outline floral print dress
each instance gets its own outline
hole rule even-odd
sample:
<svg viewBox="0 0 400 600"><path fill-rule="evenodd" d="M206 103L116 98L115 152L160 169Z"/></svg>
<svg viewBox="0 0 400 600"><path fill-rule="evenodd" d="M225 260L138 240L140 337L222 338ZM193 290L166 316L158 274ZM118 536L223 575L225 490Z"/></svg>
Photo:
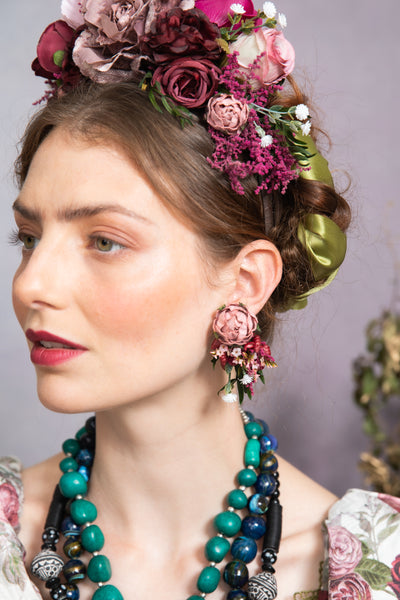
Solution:
<svg viewBox="0 0 400 600"><path fill-rule="evenodd" d="M321 591L295 593L294 600L400 600L400 498L354 489L347 492L344 497L332 506L327 519L323 525L326 551L326 558L321 570ZM30 580L24 564L24 549L18 537L19 520L23 504L23 491L21 479L21 464L17 459L8 457L0 460L0 600L43 600L35 585Z"/></svg>

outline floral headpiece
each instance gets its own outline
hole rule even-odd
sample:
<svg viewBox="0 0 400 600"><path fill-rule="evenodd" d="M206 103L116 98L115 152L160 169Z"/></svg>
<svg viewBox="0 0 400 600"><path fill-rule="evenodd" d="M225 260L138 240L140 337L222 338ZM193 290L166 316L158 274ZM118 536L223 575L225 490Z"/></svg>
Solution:
<svg viewBox="0 0 400 600"><path fill-rule="evenodd" d="M287 108L274 103L285 79L294 68L295 51L282 32L286 26L286 16L277 12L273 2L265 2L261 10L255 11L251 0L243 0L239 3L223 0L62 0L62 18L49 25L42 34L37 47L37 56L32 65L35 74L47 78L50 87L44 98L73 89L85 77L101 84L135 80L148 92L149 99L158 111L166 110L181 120L182 125L193 119L193 113L205 121L214 144L214 154L208 158L211 165L227 175L235 192L244 195L243 180L252 174L259 184L255 192L280 190L284 194L289 182L308 170L316 153L307 140L311 125L307 105L301 104Z"/></svg>

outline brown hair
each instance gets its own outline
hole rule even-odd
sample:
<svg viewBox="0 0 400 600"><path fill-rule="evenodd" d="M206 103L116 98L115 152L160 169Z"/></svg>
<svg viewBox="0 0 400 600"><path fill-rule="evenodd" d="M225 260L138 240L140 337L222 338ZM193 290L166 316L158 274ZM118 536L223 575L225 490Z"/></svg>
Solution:
<svg viewBox="0 0 400 600"><path fill-rule="evenodd" d="M225 261L234 257L244 245L256 239L267 239L274 243L280 252L283 260L283 275L280 283L258 316L263 335L268 338L272 332L275 312L285 310L294 298L318 284L314 279L306 252L296 236L300 220L308 213L319 213L330 217L345 231L351 218L347 202L331 188L322 183L300 179L290 183L285 195L276 193L266 200L274 206L275 222L266 234L262 197L254 194L256 181L246 181L244 196L234 193L227 178L208 164L207 159L213 152L212 142L205 128L196 120L182 129L177 120L166 112L158 113L152 106L145 92L141 91L136 83L106 85L84 84L60 98L52 99L30 122L23 138L21 152L16 164L18 183L22 186L34 155L41 143L54 127L63 127L72 135L94 143L114 144L123 150L141 174L174 214L188 224L204 241L215 260ZM306 101L295 86L294 95L284 101L287 105Z"/></svg>

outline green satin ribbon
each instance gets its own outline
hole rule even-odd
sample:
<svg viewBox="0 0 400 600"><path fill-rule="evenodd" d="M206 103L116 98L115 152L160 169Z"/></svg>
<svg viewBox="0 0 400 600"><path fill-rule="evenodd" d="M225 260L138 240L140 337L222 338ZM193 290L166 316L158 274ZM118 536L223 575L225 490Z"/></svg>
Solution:
<svg viewBox="0 0 400 600"><path fill-rule="evenodd" d="M308 296L324 288L331 283L344 259L347 247L346 236L334 221L324 215L316 214L308 214L298 226L298 237L303 246L306 248L315 280L326 279L323 283L317 286L297 297L293 304L289 307L292 309L300 309L306 306Z"/></svg>
<svg viewBox="0 0 400 600"><path fill-rule="evenodd" d="M333 179L329 169L328 162L318 151L313 138L309 135L307 136L297 133L295 137L296 141L300 142L301 146L311 155L306 159L298 161L302 167L311 167L307 170L300 171L300 177L306 179L319 181L324 183L333 188L334 188Z"/></svg>

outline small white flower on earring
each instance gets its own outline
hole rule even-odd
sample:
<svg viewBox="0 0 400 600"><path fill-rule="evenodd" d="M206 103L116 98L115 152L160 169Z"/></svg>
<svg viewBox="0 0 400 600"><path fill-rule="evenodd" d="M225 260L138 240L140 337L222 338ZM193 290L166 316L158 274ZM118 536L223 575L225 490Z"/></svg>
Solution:
<svg viewBox="0 0 400 600"><path fill-rule="evenodd" d="M222 395L222 400L227 403L235 403L237 400L237 396L236 394L231 392L232 393L229 393Z"/></svg>

